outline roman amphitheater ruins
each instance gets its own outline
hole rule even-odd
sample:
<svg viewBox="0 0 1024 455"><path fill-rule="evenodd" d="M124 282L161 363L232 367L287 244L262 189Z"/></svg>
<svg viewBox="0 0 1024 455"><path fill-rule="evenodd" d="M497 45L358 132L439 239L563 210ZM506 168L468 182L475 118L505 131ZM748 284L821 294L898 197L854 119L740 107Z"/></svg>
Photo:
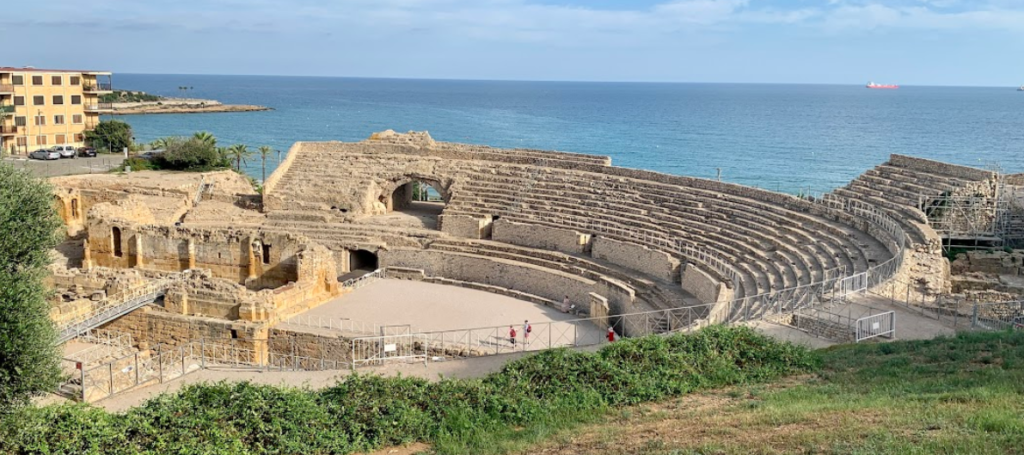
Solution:
<svg viewBox="0 0 1024 455"><path fill-rule="evenodd" d="M66 394L89 401L221 363L288 369L348 368L395 359L428 360L600 343L611 326L620 337L683 331L718 323L735 324L767 321L843 341L891 335L892 320L879 313L847 310L867 298L907 302L928 311L978 320L977 310L945 304L973 299L1017 300L1024 285L998 277L1022 275L1021 255L1001 252L1003 247L1022 240L1021 177L898 155L829 194L796 196L712 180L615 167L608 157L538 150L506 149L434 141L427 133L385 131L360 142L297 142L258 195L246 178L229 171L198 173L145 172L53 178L60 214L67 223L69 238L55 253L52 278L56 291L52 315L68 347ZM444 316L452 325L422 329L394 323L396 311L371 301L372 321L310 316L328 305L343 307L360 292L414 281L500 295L541 309L542 319L534 319L530 345L509 343L508 325L522 325L522 319L494 321L481 329L459 324L475 307ZM986 246L996 253L969 253L953 264L966 272L991 274L955 285L943 249L959 243ZM871 327L854 326L854 319L871 321Z"/></svg>

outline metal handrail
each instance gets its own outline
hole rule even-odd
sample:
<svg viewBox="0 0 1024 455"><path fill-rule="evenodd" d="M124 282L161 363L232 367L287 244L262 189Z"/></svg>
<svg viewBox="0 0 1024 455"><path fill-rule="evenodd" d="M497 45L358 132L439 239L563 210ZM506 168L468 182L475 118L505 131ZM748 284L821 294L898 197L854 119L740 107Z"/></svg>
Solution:
<svg viewBox="0 0 1024 455"><path fill-rule="evenodd" d="M111 305L103 305L84 316L62 326L58 333L58 342L63 343L103 324L148 304L165 295L167 287L171 284L169 280L160 280L144 286L130 290L126 295L122 295L117 298L108 298L105 302L115 302Z"/></svg>

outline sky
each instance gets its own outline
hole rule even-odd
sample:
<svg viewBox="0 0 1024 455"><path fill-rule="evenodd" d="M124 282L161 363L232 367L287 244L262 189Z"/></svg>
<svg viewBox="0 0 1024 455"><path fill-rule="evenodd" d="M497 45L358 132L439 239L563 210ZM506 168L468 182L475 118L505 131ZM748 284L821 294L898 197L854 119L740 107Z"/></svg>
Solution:
<svg viewBox="0 0 1024 455"><path fill-rule="evenodd" d="M39 0L7 3L0 24L8 43L0 54L0 65L110 70L117 73L278 75L523 80L802 83L897 83L907 85L1016 86L1024 84L1024 0L339 0Z"/></svg>

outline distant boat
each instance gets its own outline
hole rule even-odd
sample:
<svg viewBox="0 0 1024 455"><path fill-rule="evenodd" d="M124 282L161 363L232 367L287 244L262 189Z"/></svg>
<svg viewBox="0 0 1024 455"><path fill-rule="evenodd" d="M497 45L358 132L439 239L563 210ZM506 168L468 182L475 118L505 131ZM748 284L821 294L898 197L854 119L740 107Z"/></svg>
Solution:
<svg viewBox="0 0 1024 455"><path fill-rule="evenodd" d="M1018 88L1018 91L1024 92L1024 85L1023 85Z"/></svg>
<svg viewBox="0 0 1024 455"><path fill-rule="evenodd" d="M869 82L866 86L866 88L871 89L898 89L899 87L898 85L882 84L877 84L873 82Z"/></svg>

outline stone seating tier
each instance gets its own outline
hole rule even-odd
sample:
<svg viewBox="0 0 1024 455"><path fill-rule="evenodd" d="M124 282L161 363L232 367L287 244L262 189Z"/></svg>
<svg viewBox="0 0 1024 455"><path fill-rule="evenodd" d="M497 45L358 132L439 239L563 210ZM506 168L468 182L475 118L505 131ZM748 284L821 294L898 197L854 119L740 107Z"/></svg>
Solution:
<svg viewBox="0 0 1024 455"><path fill-rule="evenodd" d="M711 251L716 251L737 262L734 266L744 293L783 288L816 280L835 267L845 267L851 272L866 270L870 259L879 262L885 259L879 252L882 245L868 235L834 220L809 213L806 204L794 198L752 199L748 196L705 189L710 183L693 186L682 186L595 172L583 172L562 167L536 167L522 164L452 160L444 163L449 173L460 176L448 190L452 195L445 213L499 216L522 222L540 222L553 227L575 227L573 221L593 220L628 231L675 239ZM341 153L332 154L331 165L325 166L326 155L298 157L284 181L303 181L302 191L290 191L287 185L280 185L284 199L302 200L302 194L311 190L309 182L316 182L313 192L352 184L355 176L381 175L382 170L395 166L394 157L376 153L361 155ZM637 239L605 233L607 237L634 243ZM741 267L739 262L748 262L753 266Z"/></svg>

